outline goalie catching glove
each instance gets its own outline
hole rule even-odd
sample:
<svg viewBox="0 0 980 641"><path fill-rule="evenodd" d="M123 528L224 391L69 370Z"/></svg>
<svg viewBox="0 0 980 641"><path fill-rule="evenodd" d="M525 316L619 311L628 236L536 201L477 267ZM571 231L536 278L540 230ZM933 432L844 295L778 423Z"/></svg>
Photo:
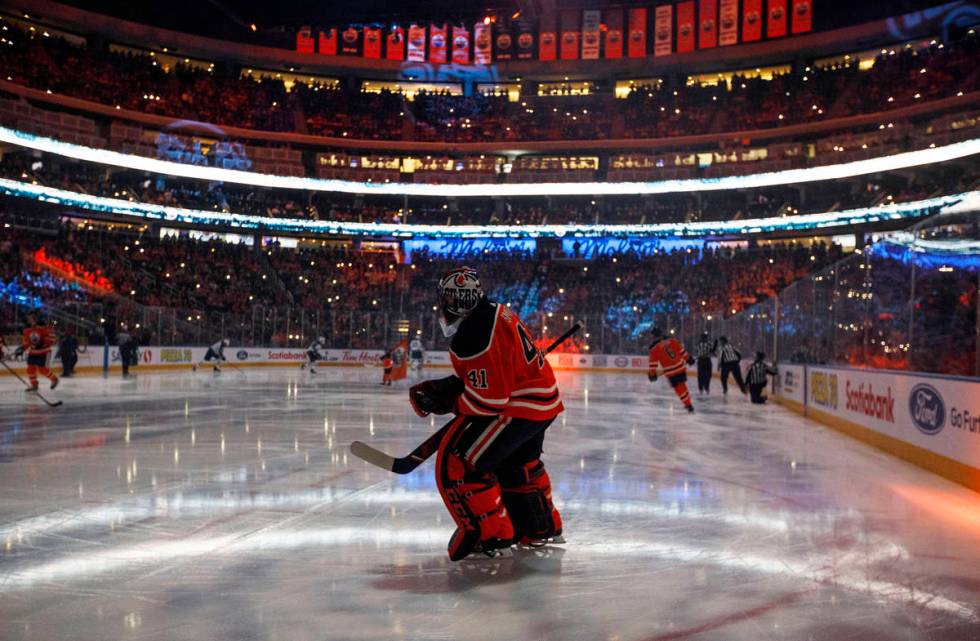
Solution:
<svg viewBox="0 0 980 641"><path fill-rule="evenodd" d="M453 412L457 398L463 391L464 385L461 379L454 375L443 378L428 380L413 386L409 389L410 402L413 409L418 416L425 417L431 414L441 415Z"/></svg>

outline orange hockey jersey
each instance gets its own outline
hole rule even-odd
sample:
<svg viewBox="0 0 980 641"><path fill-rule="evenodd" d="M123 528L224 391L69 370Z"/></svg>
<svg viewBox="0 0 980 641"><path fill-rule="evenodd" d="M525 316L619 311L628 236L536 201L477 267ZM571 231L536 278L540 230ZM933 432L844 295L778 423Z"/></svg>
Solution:
<svg viewBox="0 0 980 641"><path fill-rule="evenodd" d="M484 299L460 325L451 343L450 356L456 375L464 382L464 390L457 399L456 413L473 416L505 416L540 421L552 419L564 410L552 368L534 342L528 331L513 312L504 306Z"/></svg>
<svg viewBox="0 0 980 641"><path fill-rule="evenodd" d="M33 355L46 354L50 352L55 342L53 333L49 327L42 325L35 326L26 328L23 333L22 343L25 351L28 355Z"/></svg>
<svg viewBox="0 0 980 641"><path fill-rule="evenodd" d="M668 337L655 342L651 345L649 355L649 373L656 374L658 366L662 367L667 378L686 372L686 362L690 357L684 347L674 337Z"/></svg>

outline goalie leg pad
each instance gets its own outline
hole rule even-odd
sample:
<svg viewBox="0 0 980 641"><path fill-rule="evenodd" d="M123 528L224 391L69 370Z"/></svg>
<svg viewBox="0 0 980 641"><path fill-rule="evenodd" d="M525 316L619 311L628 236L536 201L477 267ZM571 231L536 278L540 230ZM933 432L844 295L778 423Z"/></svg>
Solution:
<svg viewBox="0 0 980 641"><path fill-rule="evenodd" d="M477 549L492 549L507 545L515 538L514 528L501 497L501 488L494 473L478 471L463 458L455 449L461 437L470 429L482 429L487 421L470 417L458 417L441 442L436 461L436 480L442 498L457 526L448 546L449 558L454 561L461 559Z"/></svg>
<svg viewBox="0 0 980 641"><path fill-rule="evenodd" d="M500 474L500 480L503 490L502 498L516 530L522 541L546 539L560 535L562 531L562 521L559 513L553 504L550 478L543 464L539 459L535 459L518 468Z"/></svg>

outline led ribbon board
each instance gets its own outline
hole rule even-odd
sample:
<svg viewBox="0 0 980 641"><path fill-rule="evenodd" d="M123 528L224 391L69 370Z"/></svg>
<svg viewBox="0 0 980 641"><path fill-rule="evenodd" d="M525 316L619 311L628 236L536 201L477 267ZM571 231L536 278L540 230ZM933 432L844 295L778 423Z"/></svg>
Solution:
<svg viewBox="0 0 980 641"><path fill-rule="evenodd" d="M71 144L0 126L0 141L19 146L80 160L173 176L262 187L358 194L440 197L486 197L640 195L755 188L837 179L945 162L980 153L980 138L943 146L839 164L737 176L644 182L600 182L438 185L402 183L375 183L274 175L213 167L191 165Z"/></svg>
<svg viewBox="0 0 980 641"><path fill-rule="evenodd" d="M606 237L688 237L748 235L785 231L812 231L887 221L894 221L924 217L954 206L964 200L978 197L976 192L942 197L888 206L793 216L714 222L606 225L454 225L362 223L281 218L187 209L96 196L0 178L0 195L19 197L99 213L130 217L146 222L155 221L203 226L225 227L233 231L245 230L273 234L282 233L399 238L505 238L574 237L583 238Z"/></svg>

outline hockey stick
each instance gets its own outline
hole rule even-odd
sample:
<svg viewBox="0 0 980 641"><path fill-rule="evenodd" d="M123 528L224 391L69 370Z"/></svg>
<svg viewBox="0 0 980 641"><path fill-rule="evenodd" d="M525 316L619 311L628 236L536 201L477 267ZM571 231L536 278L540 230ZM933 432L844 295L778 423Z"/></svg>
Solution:
<svg viewBox="0 0 980 641"><path fill-rule="evenodd" d="M398 474L407 474L415 469L436 452L443 437L455 419L455 418L443 426L428 438L407 456L398 458L386 454L360 441L354 441L351 445L351 452L356 456L374 465ZM555 349L585 325L579 320L569 329L545 349L543 354L548 354Z"/></svg>
<svg viewBox="0 0 980 641"><path fill-rule="evenodd" d="M57 407L64 403L60 400L52 402L47 399L37 390L33 390L31 386L10 367L4 361L0 360L0 363L23 384L27 387L29 391L33 391L44 403L50 407Z"/></svg>

